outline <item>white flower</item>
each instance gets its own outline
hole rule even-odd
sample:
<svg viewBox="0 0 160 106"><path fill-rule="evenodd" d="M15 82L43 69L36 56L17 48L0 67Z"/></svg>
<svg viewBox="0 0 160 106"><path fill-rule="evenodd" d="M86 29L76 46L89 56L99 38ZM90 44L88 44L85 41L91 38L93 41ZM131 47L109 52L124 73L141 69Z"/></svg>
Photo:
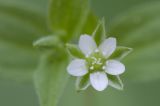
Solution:
<svg viewBox="0 0 160 106"><path fill-rule="evenodd" d="M116 39L112 37L106 39L98 46L92 37L88 35L81 35L80 37L79 44L79 48L85 56L85 58L83 59L75 59L72 61L71 62L67 68L67 70L70 75L79 77L89 74L89 81L93 88L99 91L101 91L105 89L108 86L109 82L109 77L108 79L107 75L114 75L116 76L121 74L125 71L125 67L120 61L112 59L109 58L116 49Z"/></svg>

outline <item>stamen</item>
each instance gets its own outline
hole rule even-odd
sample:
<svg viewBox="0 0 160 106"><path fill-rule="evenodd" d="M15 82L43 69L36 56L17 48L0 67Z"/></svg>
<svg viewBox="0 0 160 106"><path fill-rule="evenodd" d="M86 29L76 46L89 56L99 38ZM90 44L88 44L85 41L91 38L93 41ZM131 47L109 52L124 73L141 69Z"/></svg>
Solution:
<svg viewBox="0 0 160 106"><path fill-rule="evenodd" d="M85 57L88 58L91 54L89 51L88 55L87 53Z"/></svg>
<svg viewBox="0 0 160 106"><path fill-rule="evenodd" d="M92 62L92 66L93 65L97 62L93 61L95 62Z"/></svg>
<svg viewBox="0 0 160 106"><path fill-rule="evenodd" d="M95 68L92 66L89 68L92 70Z"/></svg>
<svg viewBox="0 0 160 106"><path fill-rule="evenodd" d="M100 65L103 64L101 62L101 58L98 58L97 62L96 63Z"/></svg>
<svg viewBox="0 0 160 106"><path fill-rule="evenodd" d="M107 54L104 52L101 53L105 56Z"/></svg>
<svg viewBox="0 0 160 106"><path fill-rule="evenodd" d="M96 61L98 60L94 57L90 57L95 61Z"/></svg>
<svg viewBox="0 0 160 106"><path fill-rule="evenodd" d="M102 68L104 71L106 67L104 66Z"/></svg>
<svg viewBox="0 0 160 106"><path fill-rule="evenodd" d="M100 51L98 50L97 48L95 51L96 53Z"/></svg>
<svg viewBox="0 0 160 106"><path fill-rule="evenodd" d="M89 56L89 54L88 54L84 57L88 58Z"/></svg>

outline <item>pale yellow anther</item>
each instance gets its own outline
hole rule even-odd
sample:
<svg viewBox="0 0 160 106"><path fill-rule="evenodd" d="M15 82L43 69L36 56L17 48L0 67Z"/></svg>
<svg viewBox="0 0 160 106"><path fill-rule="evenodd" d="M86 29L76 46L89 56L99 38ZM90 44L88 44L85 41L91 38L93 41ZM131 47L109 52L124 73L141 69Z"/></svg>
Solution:
<svg viewBox="0 0 160 106"><path fill-rule="evenodd" d="M96 53L100 51L98 50L97 48L95 51Z"/></svg>
<svg viewBox="0 0 160 106"><path fill-rule="evenodd" d="M95 68L92 66L89 68L92 70Z"/></svg>
<svg viewBox="0 0 160 106"><path fill-rule="evenodd" d="M104 71L106 67L104 66L102 68Z"/></svg>

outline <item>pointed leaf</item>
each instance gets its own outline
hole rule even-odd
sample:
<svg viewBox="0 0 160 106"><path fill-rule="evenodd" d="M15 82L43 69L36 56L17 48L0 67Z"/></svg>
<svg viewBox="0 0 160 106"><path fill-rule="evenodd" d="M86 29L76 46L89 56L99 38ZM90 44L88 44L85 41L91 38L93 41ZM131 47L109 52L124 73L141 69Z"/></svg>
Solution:
<svg viewBox="0 0 160 106"><path fill-rule="evenodd" d="M59 48L63 46L60 44L62 44L60 40L57 36L55 36L51 35L53 36L48 36L40 38L36 41L33 43L33 47L34 46L40 49L48 49Z"/></svg>
<svg viewBox="0 0 160 106"><path fill-rule="evenodd" d="M82 31L82 34L85 34L92 35L92 34L96 27L99 21L98 17L97 17L91 12L90 12L87 18L87 21L86 21Z"/></svg>
<svg viewBox="0 0 160 106"><path fill-rule="evenodd" d="M66 69L67 62L67 58L66 57L58 58L60 57L55 57L55 56L52 52L50 55L50 53L42 56L38 70L35 73L34 79L35 83L36 90L38 94L41 106L57 106L58 101L66 83L67 82L68 76ZM66 55L65 53L64 55ZM63 56L62 54L61 56Z"/></svg>
<svg viewBox="0 0 160 106"><path fill-rule="evenodd" d="M71 39L73 36L76 37L80 34L83 27L87 19L88 15L90 11L89 7L89 3L88 0L60 0L62 1L56 0L51 0L49 10L49 23L52 30L55 34L60 35L61 35L62 39L66 41L67 40Z"/></svg>

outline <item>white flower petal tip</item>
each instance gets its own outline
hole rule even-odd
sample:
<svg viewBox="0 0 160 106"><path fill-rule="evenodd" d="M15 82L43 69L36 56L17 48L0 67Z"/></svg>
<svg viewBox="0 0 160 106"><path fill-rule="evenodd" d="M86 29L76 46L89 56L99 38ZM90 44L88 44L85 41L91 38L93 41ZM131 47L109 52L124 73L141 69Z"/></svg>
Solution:
<svg viewBox="0 0 160 106"><path fill-rule="evenodd" d="M101 51L105 57L108 57L115 51L116 47L116 38L111 37L107 39L106 39L100 44L99 49L100 51L101 49Z"/></svg>
<svg viewBox="0 0 160 106"><path fill-rule="evenodd" d="M95 90L96 89L98 91L103 91L108 85L108 79L105 73L103 72L95 72L91 74L90 75L90 80L91 84Z"/></svg>
<svg viewBox="0 0 160 106"><path fill-rule="evenodd" d="M94 40L91 36L84 34L85 35L81 35L80 38L79 43L79 47L84 54L87 55L91 54L97 47L97 46Z"/></svg>
<svg viewBox="0 0 160 106"><path fill-rule="evenodd" d="M123 73L124 73L125 69L125 66L120 62L116 60L109 60L106 62L106 66L105 70L108 74L115 75L119 75Z"/></svg>
<svg viewBox="0 0 160 106"><path fill-rule="evenodd" d="M85 60L80 59L76 59L72 61L71 62L67 68L68 73L73 76L82 76L86 74L87 72L88 74L88 70L87 69Z"/></svg>

